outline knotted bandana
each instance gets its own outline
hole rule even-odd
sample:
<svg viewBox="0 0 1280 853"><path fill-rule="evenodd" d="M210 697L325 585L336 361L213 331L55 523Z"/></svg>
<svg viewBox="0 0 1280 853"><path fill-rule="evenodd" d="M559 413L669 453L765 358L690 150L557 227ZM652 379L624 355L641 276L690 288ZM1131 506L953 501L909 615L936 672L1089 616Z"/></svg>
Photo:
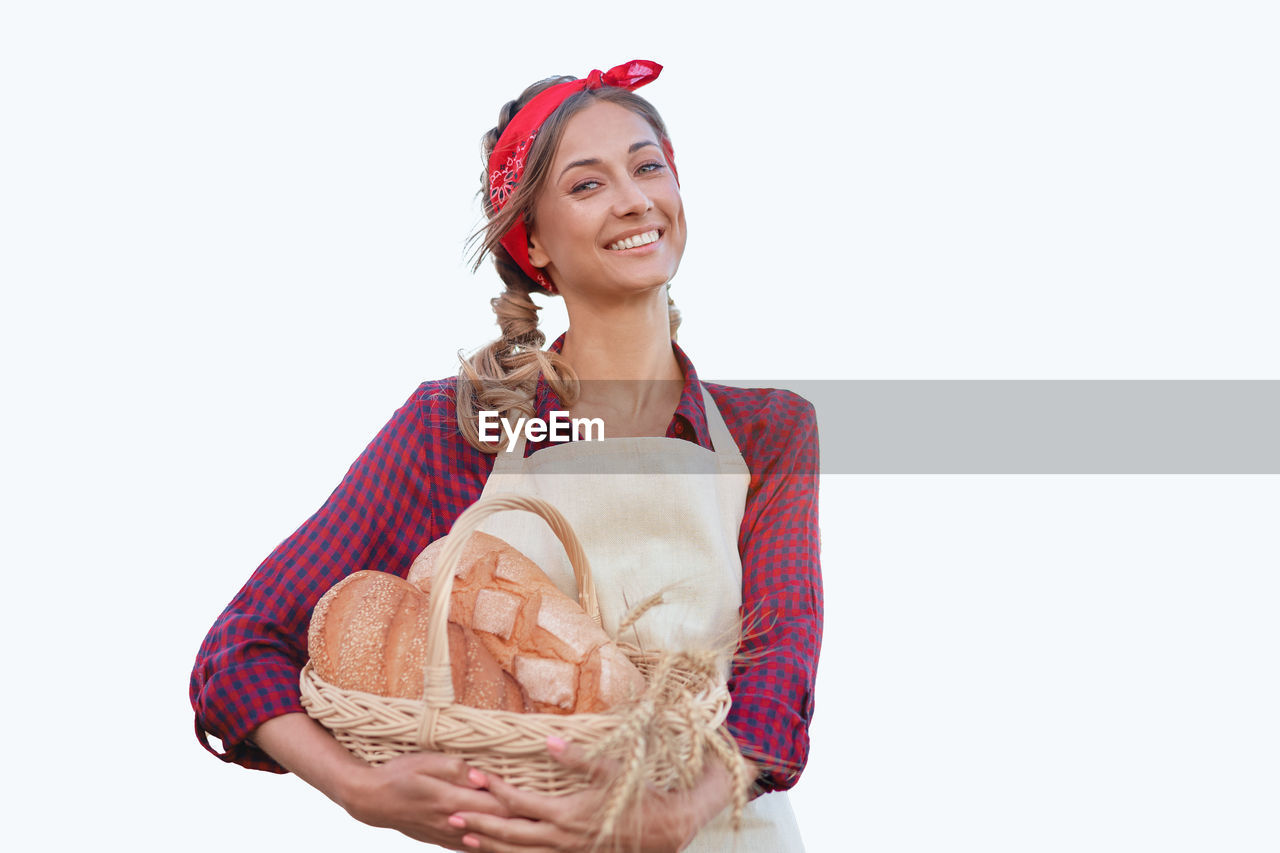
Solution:
<svg viewBox="0 0 1280 853"><path fill-rule="evenodd" d="M523 174L529 149L546 119L569 97L581 91L609 86L633 90L656 79L663 66L647 60L633 60L603 72L594 69L586 78L556 84L539 93L513 117L501 135L488 161L490 199L495 213L503 208L518 186ZM501 238L500 243L525 273L549 292L555 293L554 285L541 269L533 266L528 257L528 235L523 221L518 220ZM669 140L663 139L664 153L674 176L675 169Z"/></svg>

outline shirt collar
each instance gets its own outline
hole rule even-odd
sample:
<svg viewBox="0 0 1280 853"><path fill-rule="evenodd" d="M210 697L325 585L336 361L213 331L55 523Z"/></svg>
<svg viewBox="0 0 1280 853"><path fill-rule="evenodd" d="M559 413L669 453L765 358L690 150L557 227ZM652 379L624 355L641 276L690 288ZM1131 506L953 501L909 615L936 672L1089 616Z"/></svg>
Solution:
<svg viewBox="0 0 1280 853"><path fill-rule="evenodd" d="M684 385L681 397L666 433L667 437L689 440L708 450L712 449L700 382L693 364L676 342L672 341L673 351L684 377ZM540 375L535 392L535 408L539 417L547 418L552 410L563 408L558 396L544 378ZM562 334L547 349L552 352L561 353L566 335ZM548 442L531 443L530 451L549 446Z"/></svg>

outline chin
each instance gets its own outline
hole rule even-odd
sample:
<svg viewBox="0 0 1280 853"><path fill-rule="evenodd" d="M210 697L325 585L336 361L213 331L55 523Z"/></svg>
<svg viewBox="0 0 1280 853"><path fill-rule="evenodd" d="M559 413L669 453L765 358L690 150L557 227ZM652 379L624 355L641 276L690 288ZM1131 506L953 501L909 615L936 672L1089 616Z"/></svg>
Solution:
<svg viewBox="0 0 1280 853"><path fill-rule="evenodd" d="M636 284L636 289L647 290L665 287L671 280L674 276L674 271L668 275L658 275L651 278L646 278Z"/></svg>
<svg viewBox="0 0 1280 853"><path fill-rule="evenodd" d="M630 275L624 276L610 277L604 280L612 282L608 289L618 289L630 292L642 292L665 286L675 274L674 268L649 271L635 271Z"/></svg>

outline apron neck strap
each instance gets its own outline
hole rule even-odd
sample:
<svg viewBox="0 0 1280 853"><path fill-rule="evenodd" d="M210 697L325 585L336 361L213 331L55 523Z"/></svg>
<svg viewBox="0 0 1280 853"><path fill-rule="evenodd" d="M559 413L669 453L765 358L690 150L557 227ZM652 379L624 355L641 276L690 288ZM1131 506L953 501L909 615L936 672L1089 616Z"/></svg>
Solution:
<svg viewBox="0 0 1280 853"><path fill-rule="evenodd" d="M722 457L735 457L740 460L741 454L718 408L704 384L701 388L709 434L715 452Z"/></svg>
<svg viewBox="0 0 1280 853"><path fill-rule="evenodd" d="M514 446L510 448L504 447L497 451L493 468L491 474L514 474L520 472L525 457L526 441L524 430L520 430L514 442Z"/></svg>

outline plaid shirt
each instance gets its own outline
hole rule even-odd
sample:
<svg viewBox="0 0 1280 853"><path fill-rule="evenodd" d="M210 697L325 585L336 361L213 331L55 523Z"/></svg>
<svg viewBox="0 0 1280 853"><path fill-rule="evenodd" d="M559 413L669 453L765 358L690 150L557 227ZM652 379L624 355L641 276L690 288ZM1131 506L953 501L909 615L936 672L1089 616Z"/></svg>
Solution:
<svg viewBox="0 0 1280 853"><path fill-rule="evenodd" d="M365 449L321 509L270 554L214 623L196 658L190 685L197 737L215 755L251 768L285 772L246 737L262 722L287 712L301 712L298 677L307 657L307 631L313 606L330 587L351 573L366 568L406 574L413 559L429 543L447 534L456 517L479 498L495 458L468 445L457 431L452 378L422 384ZM741 389L707 383L707 387L752 473L738 542L743 572L744 639L729 684L733 702L727 725L744 753L764 770L758 784L765 791L793 787L807 759L822 618L817 511L818 445L813 406L790 391ZM693 365L678 347L673 347L685 377L684 391L666 434L712 449L700 387ZM545 382L540 382L535 403L540 418L561 405ZM227 752L213 751L205 732L220 737ZM530 453L548 445L529 443Z"/></svg>

